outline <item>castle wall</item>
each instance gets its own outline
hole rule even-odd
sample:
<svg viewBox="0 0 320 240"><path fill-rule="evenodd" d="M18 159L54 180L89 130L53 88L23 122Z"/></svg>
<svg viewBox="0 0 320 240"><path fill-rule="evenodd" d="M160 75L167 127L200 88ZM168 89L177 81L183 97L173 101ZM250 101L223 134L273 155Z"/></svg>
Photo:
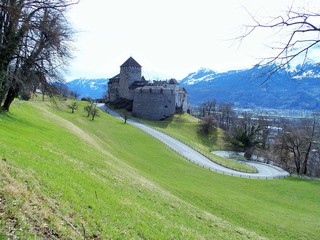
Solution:
<svg viewBox="0 0 320 240"><path fill-rule="evenodd" d="M173 90L169 88L155 87L143 87L135 89L133 99L133 109L132 111L133 115L142 118L153 120L158 120L166 118L170 116L175 113L175 95Z"/></svg>
<svg viewBox="0 0 320 240"><path fill-rule="evenodd" d="M190 108L188 101L188 96L185 92L181 91L179 91L179 93L177 95L178 100L177 101L177 107L180 107L181 108L183 112L187 112L189 108L189 112L190 111L189 106Z"/></svg>
<svg viewBox="0 0 320 240"><path fill-rule="evenodd" d="M135 66L125 66L120 68L120 75L119 90L119 94L120 98L125 98L131 100L132 100L133 96L130 94L129 89L130 85L135 81L137 81L141 80L141 67Z"/></svg>
<svg viewBox="0 0 320 240"><path fill-rule="evenodd" d="M141 75L141 65L136 62L131 56L130 58L121 65L119 74L109 80L108 87L108 94L110 103L121 99L133 100L133 107L132 111L133 115L142 118L156 120L163 119L170 116L175 113L177 109L184 111L191 111L188 102L186 89L180 89L178 81L174 79L155 81L152 83L147 82Z"/></svg>
<svg viewBox="0 0 320 240"><path fill-rule="evenodd" d="M119 82L117 81L109 81L108 86L108 91L109 101L111 102L115 101L119 99Z"/></svg>

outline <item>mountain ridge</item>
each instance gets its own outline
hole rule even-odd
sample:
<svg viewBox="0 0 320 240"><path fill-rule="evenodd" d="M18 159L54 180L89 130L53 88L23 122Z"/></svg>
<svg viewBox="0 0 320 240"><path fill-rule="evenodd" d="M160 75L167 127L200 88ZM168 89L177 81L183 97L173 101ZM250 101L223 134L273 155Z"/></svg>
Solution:
<svg viewBox="0 0 320 240"><path fill-rule="evenodd" d="M320 70L318 64L308 63L292 67L282 68L275 72L271 73L277 65L256 65L250 68L223 72L217 72L211 69L203 67L196 71L189 74L179 82L181 87L185 87L189 95L189 100L192 105L199 105L206 101L214 99L219 103L226 102L233 103L235 107L244 108L260 108L316 110L320 108ZM70 90L78 93L80 98L87 97L95 99L102 98L107 91L107 86L108 78L91 79L81 78L66 83ZM158 77L153 73L151 78L146 77L146 79L161 79L161 75Z"/></svg>
<svg viewBox="0 0 320 240"><path fill-rule="evenodd" d="M275 65L262 66L258 65L248 69L236 70L220 73L214 71L208 72L204 72L200 69L198 72L191 73L185 78L180 81L180 84L186 88L189 94L189 97L192 104L198 105L205 101L214 99L220 102L232 102L236 107L247 108L257 108L255 107L272 108L299 109L314 110L320 107L319 101L320 99L320 75L317 66L313 64L305 64L303 68L299 65L294 68L282 68L272 74Z"/></svg>
<svg viewBox="0 0 320 240"><path fill-rule="evenodd" d="M78 78L80 79L75 79L66 83L67 87L72 91L78 94L80 99L81 98L86 98L99 99L103 97L103 95L105 95L107 91L107 86L108 78L98 78L92 79L82 78Z"/></svg>

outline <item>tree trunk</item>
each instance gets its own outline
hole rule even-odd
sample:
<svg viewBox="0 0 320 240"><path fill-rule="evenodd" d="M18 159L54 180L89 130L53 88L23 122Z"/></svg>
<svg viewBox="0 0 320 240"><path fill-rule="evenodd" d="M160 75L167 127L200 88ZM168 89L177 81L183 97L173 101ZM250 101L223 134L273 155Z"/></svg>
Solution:
<svg viewBox="0 0 320 240"><path fill-rule="evenodd" d="M17 95L18 91L18 89L15 89L11 87L8 92L6 98L2 107L5 111L9 111L10 106L14 99Z"/></svg>
<svg viewBox="0 0 320 240"><path fill-rule="evenodd" d="M313 118L312 131L310 135L310 138L308 140L308 148L307 146L305 157L303 162L303 166L302 173L305 175L307 175L307 171L309 158L310 153L312 149L312 144L314 139L315 131L316 122L316 118L315 117Z"/></svg>
<svg viewBox="0 0 320 240"><path fill-rule="evenodd" d="M302 174L306 175L307 173L307 168L309 157L310 152L311 150L312 142L310 142L306 151L305 157L302 165L303 169L302 170Z"/></svg>
<svg viewBox="0 0 320 240"><path fill-rule="evenodd" d="M245 150L244 156L247 160L251 160L253 152L253 147L247 147Z"/></svg>
<svg viewBox="0 0 320 240"><path fill-rule="evenodd" d="M0 75L0 107L4 99L5 95L5 82L4 78Z"/></svg>
<svg viewBox="0 0 320 240"><path fill-rule="evenodd" d="M294 156L294 160L296 168L296 172L299 176L301 172L301 164L300 157Z"/></svg>

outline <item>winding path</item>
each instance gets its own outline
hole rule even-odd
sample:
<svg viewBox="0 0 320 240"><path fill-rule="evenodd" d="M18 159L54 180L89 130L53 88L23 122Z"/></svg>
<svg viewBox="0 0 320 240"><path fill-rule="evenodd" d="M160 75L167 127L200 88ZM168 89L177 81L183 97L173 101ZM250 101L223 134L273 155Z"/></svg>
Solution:
<svg viewBox="0 0 320 240"><path fill-rule="evenodd" d="M222 166L213 162L207 158L190 147L175 139L165 134L132 119L128 119L127 122L140 129L146 132L156 138L181 155L190 161L200 166L222 174L246 178L261 179L271 179L284 178L290 175L285 171L280 168L271 165L260 163L254 162L246 163L249 165L254 167L258 169L258 173L246 173L233 170ZM96 104L101 109L118 118L123 118L117 112L110 109L104 104ZM221 156L222 152L219 151L220 154Z"/></svg>

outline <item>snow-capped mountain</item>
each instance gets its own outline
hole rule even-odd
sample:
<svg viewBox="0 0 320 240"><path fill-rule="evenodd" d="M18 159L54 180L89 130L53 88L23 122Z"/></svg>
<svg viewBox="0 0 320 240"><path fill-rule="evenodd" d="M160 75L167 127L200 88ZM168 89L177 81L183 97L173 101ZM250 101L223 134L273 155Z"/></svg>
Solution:
<svg viewBox="0 0 320 240"><path fill-rule="evenodd" d="M283 68L270 75L271 71L276 65L264 66L257 65L249 69L235 70L219 73L207 68L202 68L195 72L191 73L186 77L180 81L180 86L185 87L189 95L189 100L192 105L198 105L208 100L216 99L219 102L228 102L233 103L236 107L247 108L254 108L259 107L266 108L289 109L302 109L313 110L320 109L320 70L319 65L308 63L302 66L298 65L294 67ZM90 79L80 78L67 83L67 85L70 90L79 94L79 98L88 97L95 99L101 98L107 91L107 86L108 78L94 79ZM169 79L170 77L152 72L147 71L142 74L149 80Z"/></svg>
<svg viewBox="0 0 320 240"><path fill-rule="evenodd" d="M105 93L106 95L107 89L107 84L108 80L107 78L93 79L88 79L83 78L79 79L76 79L66 83L69 89L70 90L78 94L79 94L79 98L87 98L89 97L93 99L97 99L102 98Z"/></svg>
<svg viewBox="0 0 320 240"><path fill-rule="evenodd" d="M230 71L222 73L218 73L212 70L206 69L200 69L197 72L191 73L185 78L180 81L180 85L184 86L187 90L189 94L189 99L192 104L197 105L202 103L207 100L215 99L219 102L227 102L234 103L235 107L250 108L260 107L271 108L298 109L305 109L314 110L320 108L320 70L318 65L312 64L305 64L304 66L299 65L293 68L283 68L272 74L270 74L276 65L264 66L257 65L249 69Z"/></svg>
<svg viewBox="0 0 320 240"><path fill-rule="evenodd" d="M217 73L212 70L207 68L200 68L198 71L190 74L185 78L183 79L186 85L192 85L198 83L198 82L209 81L213 80L216 74Z"/></svg>
<svg viewBox="0 0 320 240"><path fill-rule="evenodd" d="M72 91L78 94L79 94L79 98L87 98L89 97L93 99L98 99L103 97L107 92L107 88L108 78L90 79L84 78L80 78L67 82L67 84L66 84L70 91ZM142 74L145 78L145 79L153 81L154 80L159 80L170 79L170 76L153 71L146 70L148 71L143 71ZM119 73L111 73L107 75L111 78Z"/></svg>

